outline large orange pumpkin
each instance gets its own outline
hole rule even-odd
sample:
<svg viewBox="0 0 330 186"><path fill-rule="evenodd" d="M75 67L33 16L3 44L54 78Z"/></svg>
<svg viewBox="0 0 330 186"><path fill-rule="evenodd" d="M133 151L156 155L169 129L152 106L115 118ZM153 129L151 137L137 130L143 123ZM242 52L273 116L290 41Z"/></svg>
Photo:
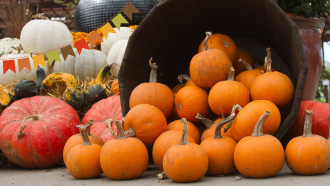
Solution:
<svg viewBox="0 0 330 186"><path fill-rule="evenodd" d="M215 33L217 34L212 34L211 32L211 40L210 40L207 38L202 41L199 47L198 51L199 53L202 52L205 45L205 40L207 41L208 49L218 49L224 52L230 59L233 65L235 65L236 61L237 61L238 51L237 47L235 43L231 38L226 35Z"/></svg>
<svg viewBox="0 0 330 186"><path fill-rule="evenodd" d="M241 59L245 61L251 66L253 67L254 65L254 60L252 56L247 52L244 50L240 48L238 48L238 54L237 59ZM246 67L241 63L236 62L234 65L235 72L236 76L241 73L241 72L246 71Z"/></svg>
<svg viewBox="0 0 330 186"><path fill-rule="evenodd" d="M222 114L222 111L225 116L230 114L232 109L234 105L238 104L243 107L250 102L250 97L248 89L241 83L234 81L234 75L235 71L233 67L232 68L231 66L229 75L227 81L222 81L213 86L209 94L208 101L209 105L211 109L215 114L220 115ZM221 106L222 110L220 109Z"/></svg>
<svg viewBox="0 0 330 186"><path fill-rule="evenodd" d="M166 118L170 116L173 110L174 104L174 96L170 88L163 84L159 83L157 83L157 71L158 67L155 63L151 63L152 57L149 62L150 65L152 69L151 71L150 78L150 82L148 83L143 83L137 86L132 92L130 98L129 104L131 109L135 106L139 104L150 104L156 107L160 110L162 111Z"/></svg>
<svg viewBox="0 0 330 186"><path fill-rule="evenodd" d="M242 83L250 92L250 88L253 82L258 76L262 74L261 70L257 69L258 70L253 70L250 64L245 61L241 59L237 60L246 67L246 71L243 72L236 76L234 80L239 82Z"/></svg>

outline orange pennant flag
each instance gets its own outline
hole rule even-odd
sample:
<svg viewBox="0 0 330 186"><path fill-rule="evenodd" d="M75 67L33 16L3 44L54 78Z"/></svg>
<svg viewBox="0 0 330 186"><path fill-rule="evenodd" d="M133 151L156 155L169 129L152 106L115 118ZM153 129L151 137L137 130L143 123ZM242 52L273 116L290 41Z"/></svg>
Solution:
<svg viewBox="0 0 330 186"><path fill-rule="evenodd" d="M94 47L97 41L101 42L102 40L102 39L98 33L99 32L93 31L92 33L87 36L88 39L91 45Z"/></svg>
<svg viewBox="0 0 330 186"><path fill-rule="evenodd" d="M37 68L39 64L44 66L47 67L44 57L44 56L42 53L41 55L35 56L32 57L34 66L34 69L38 69Z"/></svg>
<svg viewBox="0 0 330 186"><path fill-rule="evenodd" d="M5 74L8 70L12 70L15 74L16 72L15 65L15 61L13 60L5 60L7 61L3 61L3 74Z"/></svg>
<svg viewBox="0 0 330 186"><path fill-rule="evenodd" d="M85 49L90 50L90 49L85 39L83 38L78 41L74 42L74 44L76 47L78 54L80 55L82 51L82 49Z"/></svg>
<svg viewBox="0 0 330 186"><path fill-rule="evenodd" d="M21 59L18 59L18 63L19 71L20 73L22 71L24 67L28 69L29 70L31 70L30 62L29 58L25 58Z"/></svg>
<svg viewBox="0 0 330 186"><path fill-rule="evenodd" d="M105 24L102 28L101 26L100 30L107 40L109 32L113 33L117 33L116 32L110 24L111 23L109 23Z"/></svg>
<svg viewBox="0 0 330 186"><path fill-rule="evenodd" d="M131 2L123 11L131 21L132 19L132 14L135 13L140 13L140 12Z"/></svg>

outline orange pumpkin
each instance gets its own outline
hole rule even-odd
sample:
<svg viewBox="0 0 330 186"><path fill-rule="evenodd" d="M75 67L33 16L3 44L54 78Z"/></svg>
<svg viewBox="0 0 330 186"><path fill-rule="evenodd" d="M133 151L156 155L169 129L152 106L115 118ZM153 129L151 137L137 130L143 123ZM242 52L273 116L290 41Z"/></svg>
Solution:
<svg viewBox="0 0 330 186"><path fill-rule="evenodd" d="M151 147L155 141L161 134L167 130L167 122L165 117L163 113L156 107L149 104L139 104L131 109L127 114L124 120L124 127L126 131L130 129L131 128L135 131L136 137L142 141L147 147Z"/></svg>
<svg viewBox="0 0 330 186"><path fill-rule="evenodd" d="M116 138L108 141L103 147L100 154L100 162L103 172L110 178L116 180L125 180L139 177L146 171L149 161L149 157L148 152L146 147L139 139L130 137L128 137L132 135L125 133L119 121L115 121L117 129L117 135L112 130L113 135ZM110 131L112 129L110 126Z"/></svg>
<svg viewBox="0 0 330 186"><path fill-rule="evenodd" d="M151 63L152 57L149 62L150 65L152 69L151 71L150 78L150 82L148 83L143 83L137 86L132 92L130 98L129 104L131 109L135 106L139 104L150 104L156 107L163 112L163 113L167 119L172 113L174 105L174 96L170 88L163 84L159 83L157 83L157 71L158 67L155 63Z"/></svg>
<svg viewBox="0 0 330 186"><path fill-rule="evenodd" d="M175 98L175 108L177 113L180 118L185 118L190 121L193 122L198 122L198 119L195 118L196 114L199 113L204 117L208 115L209 111L208 100L208 96L206 92L202 88L195 86L186 86L180 90L177 94Z"/></svg>
<svg viewBox="0 0 330 186"><path fill-rule="evenodd" d="M231 66L229 75L227 81L222 81L213 86L209 94L208 101L208 102L211 109L215 114L220 115L222 114L222 111L225 116L229 115L234 105L238 104L243 107L247 104L249 103L250 99L249 91L248 90L242 83L234 81L234 75L235 71L233 67L232 68ZM220 109L221 106L222 110Z"/></svg>
<svg viewBox="0 0 330 186"><path fill-rule="evenodd" d="M77 134L76 134L70 137L65 144L63 151L63 160L65 164L67 157L67 156L70 150L75 146L83 143L83 139L81 133ZM104 142L101 137L95 134L91 134L90 131L91 126L96 122L92 119L88 121L85 126L86 128L87 135L89 139L92 144L97 144L101 146L101 148L104 144ZM80 130L85 130L84 128L80 128Z"/></svg>
<svg viewBox="0 0 330 186"><path fill-rule="evenodd" d="M324 137L317 135L312 134L312 117L313 111L306 110L306 115L303 135L298 137L293 138L287 145L285 150L286 160L287 164L291 171L297 174L306 175L314 175L323 173L329 169L330 165L330 145L328 141Z"/></svg>
<svg viewBox="0 0 330 186"><path fill-rule="evenodd" d="M254 60L252 56L250 54L244 50L240 48L238 48L238 54L237 59L241 59L245 61L251 66L253 67L254 65ZM241 63L236 62L234 66L234 68L236 72L236 76L242 72L246 71L246 67Z"/></svg>
<svg viewBox="0 0 330 186"><path fill-rule="evenodd" d="M174 96L176 96L177 92L186 85L184 83L180 83L182 84L179 84L172 88L172 93L173 91Z"/></svg>
<svg viewBox="0 0 330 186"><path fill-rule="evenodd" d="M243 72L236 76L234 80L239 82L241 83L250 91L251 86L253 82L258 76L262 74L261 70L253 70L249 63L241 59L237 60L246 67L246 71Z"/></svg>
<svg viewBox="0 0 330 186"><path fill-rule="evenodd" d="M187 121L188 127L187 133L192 137L193 137L194 140L198 145L200 141L200 134L198 128L191 122ZM181 122L181 120L176 120L172 122L167 125L167 129L168 131L171 130L177 130L181 131L183 130L183 126Z"/></svg>
<svg viewBox="0 0 330 186"><path fill-rule="evenodd" d="M119 95L119 88L118 79L117 79L113 81L111 85L111 93L114 95Z"/></svg>
<svg viewBox="0 0 330 186"><path fill-rule="evenodd" d="M283 109L289 106L293 100L294 94L294 87L292 81L286 75L276 71L272 72L271 71L271 53L269 47L267 50L267 55L265 59L267 66L267 71L263 74L257 77L254 81L251 86L250 92L252 100L268 100L274 103L279 109Z"/></svg>
<svg viewBox="0 0 330 186"><path fill-rule="evenodd" d="M184 124L184 128L182 134L179 144L175 145L171 147L167 150L163 159L163 165L164 171L167 177L176 182L191 182L196 181L202 178L205 174L207 170L208 166L208 158L206 152L198 145L193 143L189 143L187 139L187 123L184 117L181 122Z"/></svg>
<svg viewBox="0 0 330 186"><path fill-rule="evenodd" d="M85 126L81 124L77 126L80 130L80 133L83 140L82 144L79 144L73 147L69 152L67 156L66 162L66 166L68 171L73 177L78 178L84 179L89 178L94 178L100 176L102 173L102 171L100 163L100 158L101 146L97 144L92 144L89 139L87 132L86 126Z"/></svg>
<svg viewBox="0 0 330 186"><path fill-rule="evenodd" d="M190 75L193 82L198 86L202 88L211 88L218 82L226 79L228 75L230 67L232 66L232 63L226 53L221 50L217 49L207 49L207 43L206 45L205 50L195 55L192 59L190 63ZM207 37L206 40L208 40L211 34L212 33L207 33Z"/></svg>
<svg viewBox="0 0 330 186"><path fill-rule="evenodd" d="M226 35L215 33L217 34L212 34L211 32L211 40L210 40L207 38L202 41L199 47L198 51L199 53L202 52L205 45L205 41L207 41L208 49L218 49L224 52L230 59L233 65L235 65L236 61L237 61L238 51L237 47L235 43L231 38Z"/></svg>
<svg viewBox="0 0 330 186"><path fill-rule="evenodd" d="M247 177L260 178L270 177L276 175L282 168L284 164L285 159L283 146L281 144L279 140L271 135L264 135L262 132L263 124L270 114L267 110L259 119L255 125L254 130L252 136L248 136L239 141L235 149L234 155L234 159L235 165L238 171L243 175Z"/></svg>

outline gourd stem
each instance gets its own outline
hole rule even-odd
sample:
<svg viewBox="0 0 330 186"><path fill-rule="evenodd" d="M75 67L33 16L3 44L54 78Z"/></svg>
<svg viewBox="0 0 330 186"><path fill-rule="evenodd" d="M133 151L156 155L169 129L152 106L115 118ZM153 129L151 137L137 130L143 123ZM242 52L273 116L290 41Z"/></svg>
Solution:
<svg viewBox="0 0 330 186"><path fill-rule="evenodd" d="M263 129L263 125L265 121L269 116L271 113L271 112L267 110L267 111L263 113L263 114L258 120L254 128L253 134L250 136L254 137L258 137L263 136L262 129Z"/></svg>
<svg viewBox="0 0 330 186"><path fill-rule="evenodd" d="M188 81L192 78L185 74L181 74L178 76L178 80L181 84L183 81L184 78L187 82Z"/></svg>
<svg viewBox="0 0 330 186"><path fill-rule="evenodd" d="M236 109L240 111L242 110L242 107L238 104L237 104L233 106L231 113L231 116L234 112L235 114ZM234 120L230 121L230 122L224 130L224 133L226 133L229 129L233 123Z"/></svg>
<svg viewBox="0 0 330 186"><path fill-rule="evenodd" d="M267 56L265 58L264 71L267 72L272 72L271 67L272 61L271 56L271 52L270 48L268 48L266 49L267 53Z"/></svg>
<svg viewBox="0 0 330 186"><path fill-rule="evenodd" d="M185 145L189 144L189 142L187 138L187 131L188 127L187 123L186 118L182 118L181 121L183 124L184 125L182 134L180 140L179 145Z"/></svg>
<svg viewBox="0 0 330 186"><path fill-rule="evenodd" d="M231 121L235 118L236 114L234 113L231 114L231 115L224 119L220 121L217 125L215 129L215 134L214 139L218 139L222 138L221 131L222 126L230 121Z"/></svg>
<svg viewBox="0 0 330 186"><path fill-rule="evenodd" d="M136 135L135 132L135 130L131 128L125 132L123 128L123 126L118 120L117 122L119 123L120 127L118 127L116 121L115 122L117 130L117 133L114 132L112 128L112 125L113 119L109 119L104 122L108 125L108 126L110 134L117 139L126 139L127 137L131 137ZM124 131L124 135L124 138L122 135L120 138L119 131L121 130ZM124 122L123 118L122 121L123 122Z"/></svg>
<svg viewBox="0 0 330 186"><path fill-rule="evenodd" d="M236 70L232 67L230 67L230 70L228 75L228 79L226 80L234 81L235 71Z"/></svg>
<svg viewBox="0 0 330 186"><path fill-rule="evenodd" d="M150 75L150 77L149 82L152 83L157 83L157 73L158 65L157 67L156 63L152 63L152 56L149 61L149 64L152 69Z"/></svg>
<svg viewBox="0 0 330 186"><path fill-rule="evenodd" d="M201 120L204 125L205 125L206 129L212 128L211 127L214 123L215 122L209 119L204 117L198 113L197 114L195 118Z"/></svg>
<svg viewBox="0 0 330 186"><path fill-rule="evenodd" d="M306 110L306 116L304 126L303 137L309 137L313 136L312 133L312 117L313 111L309 110Z"/></svg>
<svg viewBox="0 0 330 186"><path fill-rule="evenodd" d="M87 127L84 125L81 124L76 126L78 127L83 140L82 146L83 145L89 145L93 144L91 143L87 134Z"/></svg>
<svg viewBox="0 0 330 186"><path fill-rule="evenodd" d="M242 59L240 59L237 61L244 65L247 71L253 70L253 69L249 63Z"/></svg>
<svg viewBox="0 0 330 186"><path fill-rule="evenodd" d="M159 178L157 179L161 180L168 179L168 178L165 173L164 171L156 176Z"/></svg>
<svg viewBox="0 0 330 186"><path fill-rule="evenodd" d="M91 127L95 122L95 120L91 119L86 123L85 127L86 125L86 131L88 136L92 136L91 135L90 129Z"/></svg>
<svg viewBox="0 0 330 186"><path fill-rule="evenodd" d="M209 48L207 43L210 38L211 38L211 40L210 44L212 44L212 32L206 32L206 37L204 41L204 45L202 51L208 50Z"/></svg>
<svg viewBox="0 0 330 186"><path fill-rule="evenodd" d="M328 116L329 130L329 134L328 141L330 141L330 115Z"/></svg>
<svg viewBox="0 0 330 186"><path fill-rule="evenodd" d="M25 136L25 132L22 131L28 126L26 125L23 126L24 122L28 119L38 120L39 118L39 116L37 115L33 115L31 116L25 117L22 122L20 126L20 131L16 134L18 134L17 138L20 139L24 134Z"/></svg>
<svg viewBox="0 0 330 186"><path fill-rule="evenodd" d="M117 133L114 137L116 138L114 139L125 139L127 138L125 134L125 132L120 122L116 120L115 123L115 124L117 128Z"/></svg>

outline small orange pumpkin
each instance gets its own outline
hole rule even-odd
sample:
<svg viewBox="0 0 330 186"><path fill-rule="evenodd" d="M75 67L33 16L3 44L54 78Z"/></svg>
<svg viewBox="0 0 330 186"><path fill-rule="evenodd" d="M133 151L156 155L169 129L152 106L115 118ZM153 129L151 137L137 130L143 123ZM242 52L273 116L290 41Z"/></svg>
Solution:
<svg viewBox="0 0 330 186"><path fill-rule="evenodd" d="M238 54L237 59L241 59L245 61L251 66L253 67L254 65L254 60L252 56L250 54L244 50L240 48L238 48ZM246 67L241 63L237 63L237 61L234 66L235 72L236 72L236 76L242 72L246 71Z"/></svg>
<svg viewBox="0 0 330 186"><path fill-rule="evenodd" d="M193 137L194 140L198 145L200 141L200 134L198 129L192 122L188 121L187 120L188 128L187 133L192 137ZM171 130L177 130L181 131L183 130L183 126L181 122L181 120L176 120L172 122L167 125L167 129L168 131Z"/></svg>
<svg viewBox="0 0 330 186"><path fill-rule="evenodd" d="M254 80L260 75L262 75L262 74L261 70L253 70L249 63L241 59L237 60L246 67L246 71L243 72L236 76L234 80L237 81L241 83L250 91L251 86Z"/></svg>
<svg viewBox="0 0 330 186"><path fill-rule="evenodd" d="M118 79L116 79L112 82L111 87L111 93L114 95L119 95L119 88Z"/></svg>

